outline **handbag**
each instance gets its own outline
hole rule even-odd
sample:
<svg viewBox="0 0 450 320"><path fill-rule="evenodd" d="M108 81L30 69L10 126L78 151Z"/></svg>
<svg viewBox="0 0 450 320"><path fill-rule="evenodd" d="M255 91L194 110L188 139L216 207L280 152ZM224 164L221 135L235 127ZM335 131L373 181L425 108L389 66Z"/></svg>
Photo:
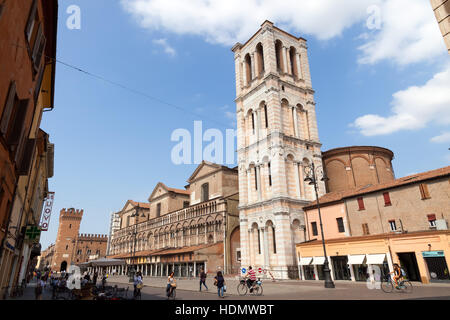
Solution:
<svg viewBox="0 0 450 320"><path fill-rule="evenodd" d="M139 285L138 283L136 287L139 289L142 289L144 285L142 284L144 283L139 283Z"/></svg>

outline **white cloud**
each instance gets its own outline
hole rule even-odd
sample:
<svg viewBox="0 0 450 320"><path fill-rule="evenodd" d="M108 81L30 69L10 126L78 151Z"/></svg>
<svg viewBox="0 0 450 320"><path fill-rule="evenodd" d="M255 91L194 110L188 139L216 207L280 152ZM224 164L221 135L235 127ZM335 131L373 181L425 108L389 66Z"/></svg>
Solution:
<svg viewBox="0 0 450 320"><path fill-rule="evenodd" d="M174 56L176 55L176 50L168 44L167 39L155 39L157 40L153 40L153 43L160 46L164 49L164 52L173 57Z"/></svg>
<svg viewBox="0 0 450 320"><path fill-rule="evenodd" d="M344 30L356 24L361 24L367 29L356 39L364 42L359 48L361 54L358 61L362 64L372 64L388 59L402 65L433 59L438 55L446 52L444 43L430 4L428 0L285 0L188 0L121 0L122 7L135 18L141 27L152 30L162 30L183 35L196 35L204 37L208 42L231 46L238 42L246 41L260 26L263 21L270 20L282 28L303 36L313 36L321 40L327 40L341 35ZM376 16L380 14L381 29L375 31L368 27L379 24Z"/></svg>
<svg viewBox="0 0 450 320"><path fill-rule="evenodd" d="M450 125L450 64L447 64L443 71L438 73L423 86L414 86L410 87L405 90L396 92L391 103L392 107L392 115L385 117L374 114L370 114L357 118L351 126L357 127L363 135L368 136L384 135L403 130L416 130L424 127L430 123L434 123L438 125Z"/></svg>
<svg viewBox="0 0 450 320"><path fill-rule="evenodd" d="M153 30L163 29L178 34L202 35L209 42L231 46L240 41L245 41L257 31L263 21L271 20L280 27L293 31L315 36L320 39L329 39L339 35L347 28L367 17L367 7L382 0L282 0L189 0L121 0L124 9L133 15L142 27Z"/></svg>
<svg viewBox="0 0 450 320"><path fill-rule="evenodd" d="M359 58L359 63L364 64L373 64L386 59L393 61L400 65L404 65L427 60L430 61L437 56L446 53L446 48L429 0L384 0L380 5L381 29L370 34L365 44L361 45L359 48L362 54ZM367 32L362 35L367 38Z"/></svg>
<svg viewBox="0 0 450 320"><path fill-rule="evenodd" d="M450 142L450 132L443 132L441 135L433 137L430 141L434 143L445 143ZM450 109L450 106L449 107Z"/></svg>

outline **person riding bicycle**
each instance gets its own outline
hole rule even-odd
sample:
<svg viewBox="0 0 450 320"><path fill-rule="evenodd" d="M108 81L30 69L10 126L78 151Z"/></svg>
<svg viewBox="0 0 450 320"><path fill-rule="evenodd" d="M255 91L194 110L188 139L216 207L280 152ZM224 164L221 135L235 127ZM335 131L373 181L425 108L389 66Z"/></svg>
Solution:
<svg viewBox="0 0 450 320"><path fill-rule="evenodd" d="M166 289L167 297L170 297L174 289L175 287L176 289L176 279L174 277L174 272L171 272L168 278L167 286Z"/></svg>
<svg viewBox="0 0 450 320"><path fill-rule="evenodd" d="M393 274L393 278L395 285L398 290L399 286L399 281L402 281L403 279L403 275L401 267L397 264L394 264L393 267L394 267L394 271L389 274Z"/></svg>
<svg viewBox="0 0 450 320"><path fill-rule="evenodd" d="M250 290L250 292L251 294L253 290L253 286L256 281L256 272L252 269L252 265L251 267L250 265L247 273L245 277L248 278L247 281L247 285Z"/></svg>

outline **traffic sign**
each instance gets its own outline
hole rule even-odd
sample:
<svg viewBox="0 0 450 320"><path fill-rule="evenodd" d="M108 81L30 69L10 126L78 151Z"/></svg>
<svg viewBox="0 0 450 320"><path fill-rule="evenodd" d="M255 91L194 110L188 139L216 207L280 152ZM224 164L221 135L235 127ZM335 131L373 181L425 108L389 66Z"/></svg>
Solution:
<svg viewBox="0 0 450 320"><path fill-rule="evenodd" d="M242 268L242 273L245 274L246 273L246 269L244 268Z"/></svg>
<svg viewBox="0 0 450 320"><path fill-rule="evenodd" d="M260 268L262 267L258 268L258 272L261 273L262 273L262 268Z"/></svg>

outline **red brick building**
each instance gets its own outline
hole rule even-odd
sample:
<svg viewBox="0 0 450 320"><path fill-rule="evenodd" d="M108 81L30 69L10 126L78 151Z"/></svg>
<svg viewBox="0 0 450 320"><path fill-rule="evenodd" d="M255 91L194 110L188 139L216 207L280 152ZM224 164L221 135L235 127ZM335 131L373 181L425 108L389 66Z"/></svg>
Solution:
<svg viewBox="0 0 450 320"><path fill-rule="evenodd" d="M83 214L83 210L78 210L72 208L68 209L62 209L60 212L59 224L56 242L51 253L51 259L46 259L46 266L52 270L58 272L67 270L71 264L75 265L106 256L106 251L108 238L106 235L84 234L79 234L80 226ZM49 248L45 252L50 251Z"/></svg>
<svg viewBox="0 0 450 320"><path fill-rule="evenodd" d="M29 226L34 227L38 226L44 198L48 191L47 179L53 175L53 146L49 141L49 135L38 128L44 112L52 110L54 105L55 69L57 30L58 0L5 0L0 2L0 173L1 179L0 188L0 299L5 297L7 293L23 279L32 260L39 252L38 246L26 240L24 230Z"/></svg>

